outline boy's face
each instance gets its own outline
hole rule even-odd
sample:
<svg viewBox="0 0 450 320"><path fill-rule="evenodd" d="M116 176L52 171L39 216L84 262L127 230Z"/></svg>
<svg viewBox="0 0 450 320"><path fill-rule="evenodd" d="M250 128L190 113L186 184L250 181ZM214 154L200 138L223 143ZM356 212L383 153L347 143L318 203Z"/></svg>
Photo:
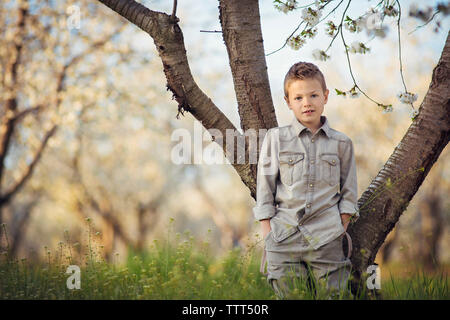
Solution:
<svg viewBox="0 0 450 320"><path fill-rule="evenodd" d="M329 91L328 89L324 92L320 83L318 80L313 78L314 79L296 80L289 83L288 88L288 97L284 97L289 107L294 113L298 121L299 121L305 126L309 128L314 128L316 129L320 127L320 118L323 112L325 103L327 103Z"/></svg>

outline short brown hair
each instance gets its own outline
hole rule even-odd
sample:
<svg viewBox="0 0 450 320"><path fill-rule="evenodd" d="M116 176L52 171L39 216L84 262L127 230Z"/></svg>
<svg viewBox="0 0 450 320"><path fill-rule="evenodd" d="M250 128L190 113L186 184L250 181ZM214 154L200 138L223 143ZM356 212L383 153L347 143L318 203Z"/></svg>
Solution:
<svg viewBox="0 0 450 320"><path fill-rule="evenodd" d="M291 66L288 72L285 77L284 82L284 89L285 97L289 98L288 97L288 85L294 80L317 79L320 83L322 87L323 91L326 91L327 89L324 77L322 73L317 66L312 63L306 62L298 62Z"/></svg>

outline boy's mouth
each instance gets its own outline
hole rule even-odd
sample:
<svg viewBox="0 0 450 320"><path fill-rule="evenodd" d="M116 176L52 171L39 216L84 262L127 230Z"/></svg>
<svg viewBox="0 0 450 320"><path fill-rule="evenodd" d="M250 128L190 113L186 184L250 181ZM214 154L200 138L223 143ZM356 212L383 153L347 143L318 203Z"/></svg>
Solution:
<svg viewBox="0 0 450 320"><path fill-rule="evenodd" d="M308 110L306 111L305 111L302 113L309 114L313 112L315 111L313 110Z"/></svg>

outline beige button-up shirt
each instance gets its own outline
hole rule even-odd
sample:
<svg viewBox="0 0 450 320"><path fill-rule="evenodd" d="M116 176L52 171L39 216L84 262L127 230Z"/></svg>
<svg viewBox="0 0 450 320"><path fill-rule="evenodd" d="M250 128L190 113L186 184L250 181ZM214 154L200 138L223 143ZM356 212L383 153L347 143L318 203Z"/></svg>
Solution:
<svg viewBox="0 0 450 320"><path fill-rule="evenodd" d="M270 219L271 235L276 242L280 242L298 231L302 232L311 245L315 249L333 240L345 232L340 217L341 213L351 214L355 220L359 217L357 205L357 186L356 167L352 140L344 134L331 128L326 117L321 115L322 126L313 135L310 129L302 125L295 117L290 125L281 127L272 128L267 132L262 144L258 162L257 185L257 195L256 206L252 209L256 220Z"/></svg>

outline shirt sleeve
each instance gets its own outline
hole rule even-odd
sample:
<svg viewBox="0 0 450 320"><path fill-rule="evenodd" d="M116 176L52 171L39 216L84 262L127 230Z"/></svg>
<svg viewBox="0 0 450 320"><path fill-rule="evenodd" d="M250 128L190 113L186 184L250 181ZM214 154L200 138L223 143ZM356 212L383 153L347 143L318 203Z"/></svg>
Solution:
<svg viewBox="0 0 450 320"><path fill-rule="evenodd" d="M253 213L256 220L260 220L269 219L276 214L276 207L275 202L276 188L279 171L277 144L276 134L274 134L274 130L270 129L265 136L261 148L258 162L257 173L256 200L256 204L253 209Z"/></svg>
<svg viewBox="0 0 450 320"><path fill-rule="evenodd" d="M340 179L341 191L341 197L338 204L340 213L344 213L351 214L355 220L356 219L359 218L357 203L357 180L356 167L353 144L351 140L341 142L341 153L340 157L341 167Z"/></svg>

